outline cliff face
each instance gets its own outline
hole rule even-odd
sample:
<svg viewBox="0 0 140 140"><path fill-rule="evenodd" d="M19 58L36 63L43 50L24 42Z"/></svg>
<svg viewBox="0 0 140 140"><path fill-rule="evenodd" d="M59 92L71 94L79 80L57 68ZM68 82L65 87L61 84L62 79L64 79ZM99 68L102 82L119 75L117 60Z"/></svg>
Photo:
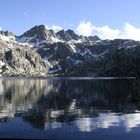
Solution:
<svg viewBox="0 0 140 140"><path fill-rule="evenodd" d="M19 43L14 40L14 36L4 35L0 34L0 74L3 76L24 76L28 77L37 76L43 76L47 75L48 67L47 63L44 62L38 53L34 50L33 50L31 45Z"/></svg>

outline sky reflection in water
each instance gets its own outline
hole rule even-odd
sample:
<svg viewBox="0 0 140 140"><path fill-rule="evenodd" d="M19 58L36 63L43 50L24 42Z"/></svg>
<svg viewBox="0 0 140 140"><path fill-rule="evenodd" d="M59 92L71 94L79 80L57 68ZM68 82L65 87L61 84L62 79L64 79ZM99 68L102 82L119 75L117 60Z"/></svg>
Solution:
<svg viewBox="0 0 140 140"><path fill-rule="evenodd" d="M60 79L48 79L50 80L42 79L1 79L0 82L0 137L25 138L32 138L63 139L75 139L79 138L84 139L92 139L93 137L96 139L107 139L112 137L114 139L129 139L133 138L138 139L140 135L139 133L140 121L140 116L138 102L134 99L138 98L134 96L136 96L135 80L131 79L103 80L92 79L90 80Z"/></svg>

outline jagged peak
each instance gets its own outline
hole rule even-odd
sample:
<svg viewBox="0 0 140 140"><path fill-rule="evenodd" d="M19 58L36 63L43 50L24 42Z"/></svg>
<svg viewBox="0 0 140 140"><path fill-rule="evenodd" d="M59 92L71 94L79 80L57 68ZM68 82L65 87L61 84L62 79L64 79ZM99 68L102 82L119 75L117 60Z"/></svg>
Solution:
<svg viewBox="0 0 140 140"><path fill-rule="evenodd" d="M42 24L41 25L37 25L33 27L27 31L22 35L18 37L17 38L18 41L21 42L35 43L43 41L49 42L47 43L53 42L52 39L53 38L55 37L55 33L51 28L50 30L46 28L46 26Z"/></svg>
<svg viewBox="0 0 140 140"><path fill-rule="evenodd" d="M75 42L75 44L81 42L82 44L82 42L86 43L91 44L96 41L100 40L101 39L97 36L92 36L88 37L84 36L81 36L75 33L74 30L68 29L69 30L65 30L63 29L57 32L56 32L52 29L46 26L46 25L40 24L42 25L37 25L33 27L24 33L22 34L24 35L18 36L16 37L17 41L24 43L27 42L25 43L37 44L38 47L38 44L44 42L54 44L52 43L61 42L70 42L74 44Z"/></svg>
<svg viewBox="0 0 140 140"><path fill-rule="evenodd" d="M36 34L37 34L41 32L41 33L45 31L46 30L47 30L45 26L46 25L38 25L34 26L30 29L24 33L22 33L24 34L20 36L32 37Z"/></svg>
<svg viewBox="0 0 140 140"><path fill-rule="evenodd" d="M1 35L8 36L13 36L15 35L11 32L2 30L0 32Z"/></svg>
<svg viewBox="0 0 140 140"><path fill-rule="evenodd" d="M73 30L69 29L68 30L64 31L66 30L61 30L55 34L62 40L68 41L73 40L78 40L79 38L79 37Z"/></svg>
<svg viewBox="0 0 140 140"><path fill-rule="evenodd" d="M0 40L2 41L11 42L15 41L15 36L12 32L1 30L0 33Z"/></svg>
<svg viewBox="0 0 140 140"><path fill-rule="evenodd" d="M60 33L66 33L71 34L75 34L78 35L71 29L65 30L63 29L59 31L58 30L57 34Z"/></svg>
<svg viewBox="0 0 140 140"><path fill-rule="evenodd" d="M94 41L98 40L102 40L96 35L94 36L89 36L88 39L91 40L96 40Z"/></svg>

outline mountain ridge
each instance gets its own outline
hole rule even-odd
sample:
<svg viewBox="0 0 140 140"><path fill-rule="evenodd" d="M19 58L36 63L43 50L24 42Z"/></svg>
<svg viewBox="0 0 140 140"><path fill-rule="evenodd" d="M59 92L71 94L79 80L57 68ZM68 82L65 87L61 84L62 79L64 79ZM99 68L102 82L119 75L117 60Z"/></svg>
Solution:
<svg viewBox="0 0 140 140"><path fill-rule="evenodd" d="M34 62L28 60L32 68L31 67L31 71L34 69L35 74L38 68L36 67L39 66L39 62L44 63L43 72L40 70L37 71L39 72L38 76L42 75L46 77L50 75L54 76L56 75L89 76L101 76L99 75L106 76L135 76L139 75L140 68L137 66L139 63L140 41L138 41L127 39L102 40L97 36L84 36L76 34L73 30L69 29L65 31L63 29L57 32L56 32L51 29L46 28L45 25L36 25L30 29L19 36L15 36L13 33L6 31L0 31L0 42L1 54L0 63L1 61L0 71L2 76L6 75L2 70L8 68L11 70L16 71L13 69L24 68L18 64L12 62L12 66L8 61L14 61L12 59L7 61L5 57L6 55L6 50L3 48L10 48L14 56L19 56L17 57L23 56L23 61L27 61L27 57L26 55L22 55L21 51L28 52L26 51L32 52L28 57L30 60L34 60ZM10 72L6 74L9 76L20 76L23 74L18 71L18 74ZM27 72L23 70L24 76L36 76L31 72L30 74L26 74ZM14 52L17 48L20 50L19 52ZM21 63L19 58L15 60ZM34 58L34 55L36 55L39 57ZM38 63L36 66L36 61ZM6 65L4 68L4 63Z"/></svg>

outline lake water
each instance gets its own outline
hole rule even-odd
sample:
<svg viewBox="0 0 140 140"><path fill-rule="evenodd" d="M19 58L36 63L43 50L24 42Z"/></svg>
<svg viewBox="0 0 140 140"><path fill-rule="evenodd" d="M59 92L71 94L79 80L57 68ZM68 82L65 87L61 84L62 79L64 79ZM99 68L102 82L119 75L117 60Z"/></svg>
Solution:
<svg viewBox="0 0 140 140"><path fill-rule="evenodd" d="M126 140L140 140L140 93L135 85L136 80L131 78L120 78L116 79L110 78L77 78L79 79L74 78L30 79L16 79L14 78L0 79L0 138L12 138L39 139L78 140Z"/></svg>

